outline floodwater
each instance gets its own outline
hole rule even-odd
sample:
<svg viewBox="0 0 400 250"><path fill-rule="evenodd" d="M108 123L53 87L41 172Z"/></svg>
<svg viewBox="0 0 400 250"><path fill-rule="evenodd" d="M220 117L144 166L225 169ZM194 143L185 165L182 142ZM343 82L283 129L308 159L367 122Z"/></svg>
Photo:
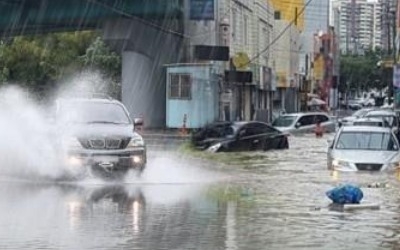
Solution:
<svg viewBox="0 0 400 250"><path fill-rule="evenodd" d="M129 177L122 183L108 183L93 179L75 183L52 182L2 177L0 183L0 249L233 249L400 249L400 205L399 184L396 175L359 173L347 174L332 173L326 170L326 138L318 139L311 136L290 137L290 150L247 154L247 160L222 166L205 161L197 161L176 152L151 152L148 167L141 179ZM349 212L332 211L328 208L329 202L325 195L326 191L341 183L353 183L362 186L366 203L380 204L380 210L361 210ZM367 188L368 184L375 182L388 182L388 188Z"/></svg>

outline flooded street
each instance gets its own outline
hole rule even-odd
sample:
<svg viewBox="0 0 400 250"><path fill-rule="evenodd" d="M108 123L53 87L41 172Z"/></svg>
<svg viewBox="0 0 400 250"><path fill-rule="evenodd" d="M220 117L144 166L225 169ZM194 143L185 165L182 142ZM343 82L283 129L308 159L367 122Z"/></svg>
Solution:
<svg viewBox="0 0 400 250"><path fill-rule="evenodd" d="M326 170L326 155L327 137L316 139L312 136L290 137L290 150L251 153L238 156L226 154L220 157L232 158L231 164L222 165L196 159L181 153L149 150L149 165L141 179L130 177L123 183L109 183L93 179L75 183L40 181L2 177L0 185L0 249L292 249L400 249L400 206L399 183L394 174L351 173L345 174L332 173ZM364 193L364 202L381 205L379 210L361 210L349 212L330 211L328 207L330 203L324 192L341 183L353 183L361 186ZM388 188L366 188L373 182L389 182Z"/></svg>

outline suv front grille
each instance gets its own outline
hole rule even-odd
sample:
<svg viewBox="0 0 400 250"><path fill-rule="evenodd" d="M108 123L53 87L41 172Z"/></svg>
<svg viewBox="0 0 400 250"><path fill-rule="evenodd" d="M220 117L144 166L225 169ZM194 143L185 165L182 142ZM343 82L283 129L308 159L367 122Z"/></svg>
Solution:
<svg viewBox="0 0 400 250"><path fill-rule="evenodd" d="M360 164L356 164L357 169L361 171L380 171L383 165L384 164L374 164L358 163Z"/></svg>
<svg viewBox="0 0 400 250"><path fill-rule="evenodd" d="M122 149L126 148L131 138L89 138L91 139L83 138L79 139L79 140L82 146L86 149L99 149L97 150L103 149L107 149L111 150L116 149Z"/></svg>

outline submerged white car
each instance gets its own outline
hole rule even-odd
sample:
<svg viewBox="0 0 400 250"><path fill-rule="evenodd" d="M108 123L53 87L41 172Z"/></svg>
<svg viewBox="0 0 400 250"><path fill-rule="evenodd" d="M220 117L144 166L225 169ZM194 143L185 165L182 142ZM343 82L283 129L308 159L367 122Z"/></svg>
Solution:
<svg viewBox="0 0 400 250"><path fill-rule="evenodd" d="M379 171L394 170L399 167L400 158L399 143L392 131L391 128L385 127L357 126L345 126L339 130L332 141L328 141L329 145L328 152L328 160L327 164L329 170L348 171Z"/></svg>

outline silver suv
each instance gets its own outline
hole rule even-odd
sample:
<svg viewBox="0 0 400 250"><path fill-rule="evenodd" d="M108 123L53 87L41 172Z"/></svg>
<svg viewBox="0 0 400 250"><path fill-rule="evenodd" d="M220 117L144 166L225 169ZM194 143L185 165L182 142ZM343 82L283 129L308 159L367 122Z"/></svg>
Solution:
<svg viewBox="0 0 400 250"><path fill-rule="evenodd" d="M142 121L135 119L135 124L131 119L127 110L121 102L110 98L96 98L70 98L58 99L55 104L55 122L57 129L57 133L61 141L61 146L64 151L65 164L70 171L79 174L88 172L103 177L122 177L131 169L140 174L145 168L147 159L146 154L146 147L143 139L139 134L135 132L135 126L141 126Z"/></svg>
<svg viewBox="0 0 400 250"><path fill-rule="evenodd" d="M326 132L335 132L336 125L332 118L325 113L321 112L309 112L307 113L292 113L283 115L278 118L272 122L272 126L281 131L295 134L296 133L308 133L314 131L318 122L319 122Z"/></svg>

